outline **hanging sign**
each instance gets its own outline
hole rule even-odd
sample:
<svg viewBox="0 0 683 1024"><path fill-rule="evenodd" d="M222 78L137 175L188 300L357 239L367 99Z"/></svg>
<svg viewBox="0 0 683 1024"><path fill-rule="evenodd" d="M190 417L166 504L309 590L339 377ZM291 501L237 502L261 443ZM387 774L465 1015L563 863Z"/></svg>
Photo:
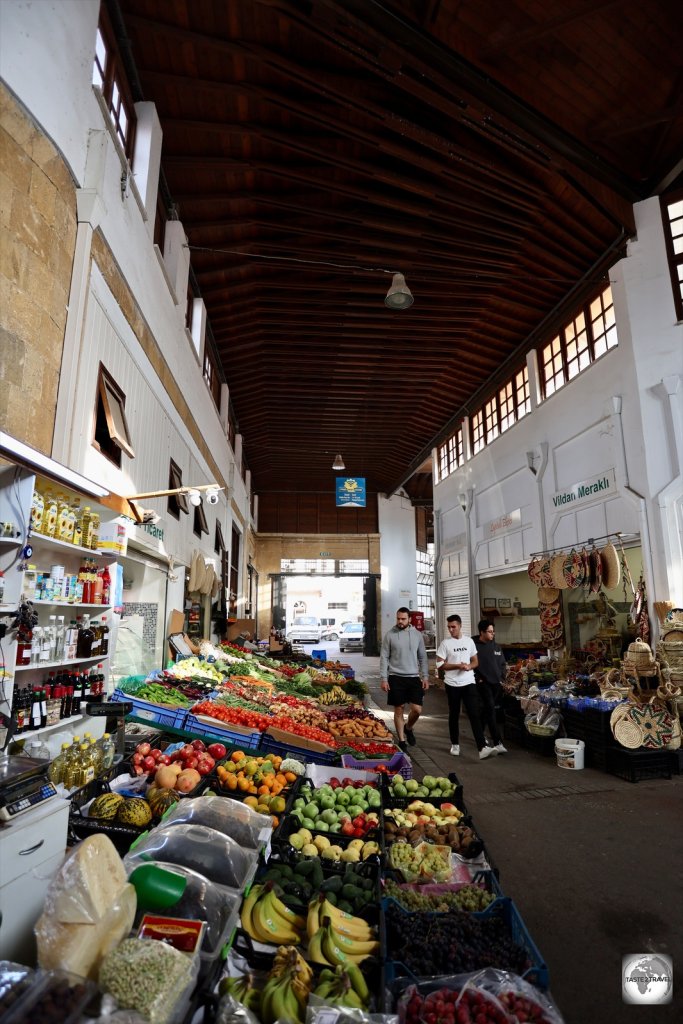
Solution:
<svg viewBox="0 0 683 1024"><path fill-rule="evenodd" d="M499 535L504 534L520 527L522 522L521 509L518 508L508 513L504 513L495 519L488 522L483 525L483 531L485 538L490 539Z"/></svg>
<svg viewBox="0 0 683 1024"><path fill-rule="evenodd" d="M555 493L552 497L553 506L557 509L583 502L592 501L600 497L604 498L615 495L617 491L614 469L610 469L605 472L587 480L575 484L561 491Z"/></svg>
<svg viewBox="0 0 683 1024"><path fill-rule="evenodd" d="M366 482L365 478L350 478L336 478L336 503L337 507L366 507Z"/></svg>

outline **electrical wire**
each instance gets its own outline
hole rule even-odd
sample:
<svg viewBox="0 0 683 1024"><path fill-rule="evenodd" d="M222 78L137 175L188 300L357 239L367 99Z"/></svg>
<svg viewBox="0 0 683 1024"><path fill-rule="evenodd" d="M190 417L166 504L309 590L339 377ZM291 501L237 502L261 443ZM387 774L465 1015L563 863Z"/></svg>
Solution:
<svg viewBox="0 0 683 1024"><path fill-rule="evenodd" d="M311 260L290 256L267 255L228 249L189 245L184 246L190 251L199 251L220 254L238 255L263 260L292 262L306 265L325 266L334 268L365 272L379 272L391 275L399 272L380 267L365 267L357 265L341 264L330 261Z"/></svg>

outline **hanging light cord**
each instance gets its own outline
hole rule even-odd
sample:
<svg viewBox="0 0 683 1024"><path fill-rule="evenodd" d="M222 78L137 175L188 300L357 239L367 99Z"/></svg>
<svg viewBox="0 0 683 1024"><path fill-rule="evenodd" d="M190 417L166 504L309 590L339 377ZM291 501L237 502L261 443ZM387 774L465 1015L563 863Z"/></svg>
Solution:
<svg viewBox="0 0 683 1024"><path fill-rule="evenodd" d="M393 275L398 271L377 267L364 267L356 265L340 264L329 261L319 261L287 256L266 255L235 250L200 246L192 246L188 244L184 246L191 251L201 251L219 254L229 254L264 260L295 262L301 264L320 266L325 266L337 269L344 269L371 273L378 272Z"/></svg>

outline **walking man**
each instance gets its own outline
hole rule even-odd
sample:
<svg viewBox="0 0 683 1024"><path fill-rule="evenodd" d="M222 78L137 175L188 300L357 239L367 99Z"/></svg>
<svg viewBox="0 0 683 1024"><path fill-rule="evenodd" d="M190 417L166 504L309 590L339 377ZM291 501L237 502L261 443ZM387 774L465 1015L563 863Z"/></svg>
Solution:
<svg viewBox="0 0 683 1024"><path fill-rule="evenodd" d="M396 613L396 625L385 634L382 644L380 658L381 689L388 694L387 704L394 707L394 721L399 747L403 752L407 752L407 746L416 744L414 728L421 713L424 695L429 686L429 672L428 659L422 633L410 624L410 610L402 606ZM408 720L404 722L404 705L409 704Z"/></svg>
<svg viewBox="0 0 683 1024"><path fill-rule="evenodd" d="M495 627L489 620L481 620L478 624L479 636L474 641L477 652L478 664L475 670L475 678L483 709L483 720L488 729L494 750L499 754L508 753L501 740L496 719L496 706L500 701L502 689L501 685L507 672L507 665L502 651L495 641Z"/></svg>
<svg viewBox="0 0 683 1024"><path fill-rule="evenodd" d="M449 636L442 641L436 653L436 668L444 670L444 678L449 710L449 729L451 744L450 753L456 756L460 755L459 734L459 720L461 705L464 704L471 726L480 759L485 759L497 753L494 748L487 746L480 718L480 708L474 672L478 664L477 651L472 638L461 635L462 623L459 615L455 614L446 617Z"/></svg>

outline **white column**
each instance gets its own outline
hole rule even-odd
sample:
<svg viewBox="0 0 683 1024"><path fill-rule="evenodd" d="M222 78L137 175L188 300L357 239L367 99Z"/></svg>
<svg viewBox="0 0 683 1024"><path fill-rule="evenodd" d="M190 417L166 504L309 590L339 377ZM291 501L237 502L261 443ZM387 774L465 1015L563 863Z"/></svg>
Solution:
<svg viewBox="0 0 683 1024"><path fill-rule="evenodd" d="M182 223L178 221L167 221L164 239L164 261L170 278L174 293L176 305L181 323L185 323L185 315L189 272L190 256L187 240Z"/></svg>
<svg viewBox="0 0 683 1024"><path fill-rule="evenodd" d="M145 210L149 237L153 240L155 221L163 134L155 104L151 102L139 102L134 105L136 114L136 128L133 164L133 176Z"/></svg>

